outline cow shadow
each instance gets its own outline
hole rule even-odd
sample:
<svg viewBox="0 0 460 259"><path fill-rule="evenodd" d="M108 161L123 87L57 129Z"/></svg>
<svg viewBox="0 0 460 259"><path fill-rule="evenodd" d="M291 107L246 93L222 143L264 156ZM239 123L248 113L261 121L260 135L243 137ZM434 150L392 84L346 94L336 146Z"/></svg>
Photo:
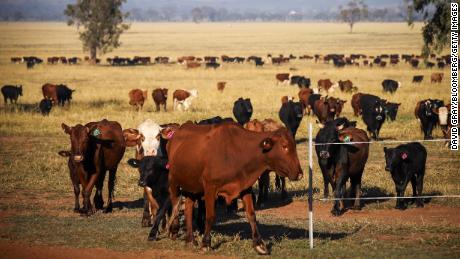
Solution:
<svg viewBox="0 0 460 259"><path fill-rule="evenodd" d="M299 138L301 139L297 139L295 142L296 144L300 144L306 142L307 142L308 138Z"/></svg>
<svg viewBox="0 0 460 259"><path fill-rule="evenodd" d="M139 198L139 199L131 201L117 201L113 202L113 207L120 210L127 209L132 209L143 208L144 206L144 200L143 198Z"/></svg>
<svg viewBox="0 0 460 259"><path fill-rule="evenodd" d="M385 197L394 196L394 194L392 193L387 192L381 188L380 187L372 186L374 187L370 187L362 188L362 193L366 194L361 196L363 198ZM369 199L361 200L361 204L362 204L364 208L367 204L368 205L376 203L382 203L386 202L390 200L390 198L386 199ZM350 205L352 202L354 201L350 201Z"/></svg>
<svg viewBox="0 0 460 259"><path fill-rule="evenodd" d="M268 194L268 198L266 202L263 203L263 206L257 206L256 204L256 211L264 211L262 210L277 208L286 206L293 202L293 197L300 197L307 196L308 194L308 189L302 189L304 190L300 190L288 191L288 197L283 199L280 192L272 192ZM321 189L317 188L313 188L313 194L319 193Z"/></svg>
<svg viewBox="0 0 460 259"><path fill-rule="evenodd" d="M116 106L120 106L122 105L122 101L117 99L110 99L106 100L96 100L88 102L87 101L87 105L91 108L103 108L103 107L111 105Z"/></svg>
<svg viewBox="0 0 460 259"><path fill-rule="evenodd" d="M279 224L267 224L259 222L257 225L261 235L264 240L277 240L281 237L293 240L304 239L308 239L308 229L288 226ZM252 235L250 226L248 222L232 222L223 224L224 223L217 224L214 228L214 232L227 236L233 236L237 233L241 239L252 239ZM315 239L330 240L340 240L359 231L359 229L351 233L343 232L314 232L313 235ZM217 249L224 244L231 241L221 240L214 245L213 249ZM274 245L274 241L269 241L266 248L270 249Z"/></svg>
<svg viewBox="0 0 460 259"><path fill-rule="evenodd" d="M438 191L434 191L432 192L426 193L422 193L421 197L422 196L436 196L443 195L443 193ZM424 204L429 204L434 199L432 198L424 198L423 200ZM415 200L410 200L413 201L415 202Z"/></svg>
<svg viewBox="0 0 460 259"><path fill-rule="evenodd" d="M15 112L32 113L39 113L39 108L37 103L18 103L16 104L10 104L0 107L0 112L7 112L11 113Z"/></svg>

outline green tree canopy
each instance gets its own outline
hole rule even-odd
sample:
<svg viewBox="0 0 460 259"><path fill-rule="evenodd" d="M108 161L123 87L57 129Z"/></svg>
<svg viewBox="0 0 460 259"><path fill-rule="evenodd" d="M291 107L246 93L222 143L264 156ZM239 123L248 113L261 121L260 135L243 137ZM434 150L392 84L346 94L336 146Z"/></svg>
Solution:
<svg viewBox="0 0 460 259"><path fill-rule="evenodd" d="M122 33L129 28L129 25L123 22L126 17L127 19L128 13L121 12L121 6L127 0L77 0L75 4L69 4L64 12L69 17L68 24L69 26L76 25L79 31L80 39L83 44L83 49L90 52L91 59L94 63L98 51L105 53L109 52L121 45L119 38Z"/></svg>
<svg viewBox="0 0 460 259"><path fill-rule="evenodd" d="M405 0L408 7L408 23L412 26L414 22L414 12L423 13L423 20L424 24L422 29L422 33L424 44L422 50L422 55L427 58L432 53L440 53L450 42L450 0Z"/></svg>
<svg viewBox="0 0 460 259"><path fill-rule="evenodd" d="M340 19L344 22L348 23L350 27L350 33L352 33L353 27L355 23L360 21L368 16L368 10L367 6L363 0L352 0L344 7L340 6Z"/></svg>

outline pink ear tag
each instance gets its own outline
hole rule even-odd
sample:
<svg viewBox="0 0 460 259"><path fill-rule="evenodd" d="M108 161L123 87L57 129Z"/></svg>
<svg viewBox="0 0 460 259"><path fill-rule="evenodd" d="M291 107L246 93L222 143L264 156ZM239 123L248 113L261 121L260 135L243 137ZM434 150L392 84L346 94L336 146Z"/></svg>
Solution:
<svg viewBox="0 0 460 259"><path fill-rule="evenodd" d="M168 162L166 165L166 169L169 169L170 168L170 164Z"/></svg>
<svg viewBox="0 0 460 259"><path fill-rule="evenodd" d="M401 156L403 160L407 159L408 156L407 153L406 154L405 152L401 154Z"/></svg>
<svg viewBox="0 0 460 259"><path fill-rule="evenodd" d="M173 131L171 131L167 134L167 138L170 139L172 138L175 132L176 131L171 130Z"/></svg>

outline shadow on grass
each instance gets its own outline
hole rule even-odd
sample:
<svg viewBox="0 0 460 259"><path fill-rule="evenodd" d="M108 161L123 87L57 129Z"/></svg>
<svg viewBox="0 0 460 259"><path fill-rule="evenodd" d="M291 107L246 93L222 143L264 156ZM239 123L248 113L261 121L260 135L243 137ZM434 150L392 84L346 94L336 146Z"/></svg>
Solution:
<svg viewBox="0 0 460 259"><path fill-rule="evenodd" d="M122 101L118 99L109 99L107 100L96 100L88 102L84 102L91 108L102 108L109 105L120 106L122 105Z"/></svg>
<svg viewBox="0 0 460 259"><path fill-rule="evenodd" d="M300 144L306 142L307 142L308 139L306 138L299 138L301 139L297 139L296 142L295 140L296 144Z"/></svg>
<svg viewBox="0 0 460 259"><path fill-rule="evenodd" d="M123 202L119 201L115 201L112 206L116 209L122 210L123 209L130 209L143 208L144 204L144 200L143 198L139 198L139 199L131 201L127 201Z"/></svg>
<svg viewBox="0 0 460 259"><path fill-rule="evenodd" d="M265 240L270 239L276 239L281 237L289 239L308 239L308 230L304 228L292 227L284 225L278 224L270 224L258 223L258 228L262 238ZM232 236L238 233L242 239L252 239L251 228L248 222L231 222L233 223L219 224L212 228L216 233L223 234L223 235ZM355 233L339 232L314 232L314 238L329 240L339 240L345 238L350 235L352 235ZM213 249L218 249L220 246L229 241L222 240L214 245ZM266 245L270 249L274 244L270 242ZM356 230L356 232L360 230Z"/></svg>

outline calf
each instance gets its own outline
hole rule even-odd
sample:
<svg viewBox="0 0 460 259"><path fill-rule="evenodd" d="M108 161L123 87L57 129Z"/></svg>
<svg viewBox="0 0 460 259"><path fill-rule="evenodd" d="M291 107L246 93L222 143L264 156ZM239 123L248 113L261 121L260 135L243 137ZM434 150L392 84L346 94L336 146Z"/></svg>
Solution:
<svg viewBox="0 0 460 259"><path fill-rule="evenodd" d="M135 89L134 89L129 92L129 103L131 106L135 106L138 111L142 109L143 105L147 98L147 90Z"/></svg>
<svg viewBox="0 0 460 259"><path fill-rule="evenodd" d="M332 86L333 84L331 80L329 79L320 79L318 82L318 87L320 90L329 91L329 90Z"/></svg>
<svg viewBox="0 0 460 259"><path fill-rule="evenodd" d="M289 101L294 101L294 97L292 96L282 96L281 101L282 105L283 103L287 103Z"/></svg>
<svg viewBox="0 0 460 259"><path fill-rule="evenodd" d="M362 113L362 111L360 103L360 99L363 94L361 93L357 93L352 96L351 105L353 109L354 115L357 116L361 115Z"/></svg>
<svg viewBox="0 0 460 259"><path fill-rule="evenodd" d="M315 139L315 148L318 159L318 162L322 172L324 181L324 196L328 198L329 192L329 183L331 184L334 194L334 198L338 199L344 198L346 181L351 180L351 189L355 198L354 209L360 209L361 183L362 176L369 153L369 143L359 143L347 144L347 142L370 142L365 131L354 127L355 123L350 122L345 118L340 118L335 120L327 122L318 132ZM331 213L336 216L340 215L343 211L340 207L340 200L336 200ZM344 143L342 144L330 144L332 143Z"/></svg>
<svg viewBox="0 0 460 259"><path fill-rule="evenodd" d="M226 82L218 82L217 85L217 90L221 92L222 93L225 88L226 84Z"/></svg>
<svg viewBox="0 0 460 259"><path fill-rule="evenodd" d="M45 98L53 99L52 100L54 104L59 104L62 106L66 103L64 102L69 102L69 104L72 97L72 93L76 90L73 90L62 84L55 85L53 84L47 83L42 86L42 91L44 99Z"/></svg>
<svg viewBox="0 0 460 259"><path fill-rule="evenodd" d="M190 107L192 103L193 99L197 98L198 93L195 89L188 91L180 89L174 91L173 96L173 110L178 110L183 111L181 110L187 111Z"/></svg>
<svg viewBox="0 0 460 259"><path fill-rule="evenodd" d="M169 198L168 183L168 175L169 171L167 167L168 160L166 156L145 156L141 160L133 159L129 159L128 163L131 167L140 169L140 178L138 184L142 188L149 190L154 201L150 201L148 194L145 200L144 208L153 202L158 204L160 206L151 209L155 219L154 220L153 226L147 239L152 241L157 239L160 224L165 218L166 213L171 214L171 203ZM150 213L144 209L144 213L142 222L142 226L150 226Z"/></svg>
<svg viewBox="0 0 460 259"><path fill-rule="evenodd" d="M413 83L421 83L423 80L424 76L422 75L417 75L413 76L412 84Z"/></svg>
<svg viewBox="0 0 460 259"><path fill-rule="evenodd" d="M420 121L421 130L423 131L424 135L424 139L433 139L432 134L433 129L438 125L439 121L439 116L434 111L444 105L443 101L435 99L426 99L418 102L415 108L415 114L416 118Z"/></svg>
<svg viewBox="0 0 460 259"><path fill-rule="evenodd" d="M379 140L379 133L382 126L385 121L386 117L384 106L385 106L385 101L376 96L368 94L362 94L360 98L360 106L362 110L362 118L364 122L367 126L367 130L371 133L374 140Z"/></svg>
<svg viewBox="0 0 460 259"><path fill-rule="evenodd" d="M384 147L385 158L386 162L385 170L391 172L391 175L395 184L396 192L396 197L404 197L405 190L409 181L412 183L413 197L421 196L423 189L423 180L425 172L425 167L427 156L427 152L424 146L417 142L413 142L406 144L400 145L395 148L390 148ZM403 198L398 198L396 202L396 208L403 210L408 208ZM417 207L423 207L423 199L418 198L416 201Z"/></svg>
<svg viewBox="0 0 460 259"><path fill-rule="evenodd" d="M52 108L53 103L51 99L47 98L45 98L41 100L39 104L39 108L43 116L48 116Z"/></svg>
<svg viewBox="0 0 460 259"><path fill-rule="evenodd" d="M167 109L166 108L168 92L168 89L164 88L158 88L152 91L152 99L153 99L156 106L156 111L159 112L160 110L160 105L163 105L165 113Z"/></svg>
<svg viewBox="0 0 460 259"><path fill-rule="evenodd" d="M325 97L315 101L313 110L315 115L319 118L318 119L321 123L325 123L327 121L334 120L334 119L336 112L336 102L333 100L329 100L327 96Z"/></svg>
<svg viewBox="0 0 460 259"><path fill-rule="evenodd" d="M234 102L233 111L233 113L236 119L240 125L244 125L245 123L249 122L251 117L253 113L253 108L251 102L249 98L244 99L241 97L236 101Z"/></svg>
<svg viewBox="0 0 460 259"><path fill-rule="evenodd" d="M299 101L302 105L302 107L304 114L305 114L307 110L309 97L313 94L313 90L308 88L306 89L301 89L298 94L299 100Z"/></svg>
<svg viewBox="0 0 460 259"><path fill-rule="evenodd" d="M275 77L277 81L277 83L288 83L290 79L290 74L288 73L277 73Z"/></svg>
<svg viewBox="0 0 460 259"><path fill-rule="evenodd" d="M345 81L339 80L338 84L341 91L344 92L349 93L347 92L352 92L353 90L353 85L352 81L348 80Z"/></svg>
<svg viewBox="0 0 460 259"><path fill-rule="evenodd" d="M18 97L23 95L23 91L22 85L16 86L10 85L6 85L1 88L2 96L3 94L5 104L7 104L7 100L9 99L11 103L17 103Z"/></svg>
<svg viewBox="0 0 460 259"><path fill-rule="evenodd" d="M399 88L401 87L401 83L397 81L389 79L385 79L382 83L383 90L386 92L390 92L392 94Z"/></svg>
<svg viewBox="0 0 460 259"><path fill-rule="evenodd" d="M432 73L431 78L431 83L441 83L444 75L444 73Z"/></svg>
<svg viewBox="0 0 460 259"><path fill-rule="evenodd" d="M282 105L279 111L279 117L280 119L286 127L291 133L295 140L296 133L301 121L303 117L303 112L301 103L299 102L288 101L287 103L282 104Z"/></svg>

